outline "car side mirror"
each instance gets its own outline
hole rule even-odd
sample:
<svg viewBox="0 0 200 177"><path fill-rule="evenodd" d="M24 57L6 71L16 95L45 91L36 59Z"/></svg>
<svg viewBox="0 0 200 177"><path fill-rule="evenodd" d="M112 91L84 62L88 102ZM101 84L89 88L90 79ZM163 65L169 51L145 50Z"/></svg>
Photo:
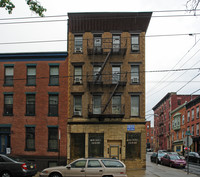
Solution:
<svg viewBox="0 0 200 177"><path fill-rule="evenodd" d="M67 169L70 169L71 167L70 163L69 165L66 166Z"/></svg>

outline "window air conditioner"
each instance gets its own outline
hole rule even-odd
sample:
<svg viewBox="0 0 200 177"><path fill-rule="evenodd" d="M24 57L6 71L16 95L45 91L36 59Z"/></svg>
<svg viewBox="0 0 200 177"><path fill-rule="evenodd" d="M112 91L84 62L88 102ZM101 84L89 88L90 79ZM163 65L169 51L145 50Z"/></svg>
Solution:
<svg viewBox="0 0 200 177"><path fill-rule="evenodd" d="M74 115L79 116L81 116L81 111L74 111Z"/></svg>
<svg viewBox="0 0 200 177"><path fill-rule="evenodd" d="M76 47L75 49L75 53L82 53L82 47Z"/></svg>
<svg viewBox="0 0 200 177"><path fill-rule="evenodd" d="M130 82L134 83L138 83L139 82L139 78L136 77L130 80L132 81Z"/></svg>
<svg viewBox="0 0 200 177"><path fill-rule="evenodd" d="M132 45L132 50L139 50L139 45L135 45L137 44L133 45L135 44Z"/></svg>
<svg viewBox="0 0 200 177"><path fill-rule="evenodd" d="M75 84L81 84L81 78L75 78Z"/></svg>

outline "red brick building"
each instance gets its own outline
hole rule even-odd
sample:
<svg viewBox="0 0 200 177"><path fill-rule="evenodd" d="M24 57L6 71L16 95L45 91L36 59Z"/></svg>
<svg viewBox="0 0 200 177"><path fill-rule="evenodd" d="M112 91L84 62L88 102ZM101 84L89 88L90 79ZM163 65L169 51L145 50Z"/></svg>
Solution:
<svg viewBox="0 0 200 177"><path fill-rule="evenodd" d="M66 143L66 137L68 97L68 78L66 77L68 73L68 67L67 52L47 52L45 53L27 53L5 54L0 54L0 133L0 153L9 154L20 156L29 160L34 161L38 164L39 169L60 163L66 163Z"/></svg>
<svg viewBox="0 0 200 177"><path fill-rule="evenodd" d="M153 136L154 129L155 128L151 127L151 121L146 121L146 148L149 149L153 150L154 148L153 140L154 134Z"/></svg>
<svg viewBox="0 0 200 177"><path fill-rule="evenodd" d="M170 120L171 116L170 112L179 106L183 104L187 101L188 103L191 99L195 98L195 96L187 95L178 95L175 93L169 93L164 97L153 107L154 115L154 137L156 141L155 143L156 149L156 150L161 149L171 150L172 145L171 144L171 122Z"/></svg>

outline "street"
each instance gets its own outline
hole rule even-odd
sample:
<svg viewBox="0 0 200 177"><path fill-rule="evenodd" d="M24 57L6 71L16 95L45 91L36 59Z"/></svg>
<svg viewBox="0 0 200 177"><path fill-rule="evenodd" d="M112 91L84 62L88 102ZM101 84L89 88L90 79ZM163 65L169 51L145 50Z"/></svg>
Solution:
<svg viewBox="0 0 200 177"><path fill-rule="evenodd" d="M189 167L190 172L191 173L187 174L187 167L184 169L171 168L167 166L165 166L158 164L150 162L150 157L152 153L153 152L148 152L146 155L146 170L142 169L137 169L139 170L133 169L135 170L127 170L127 173L128 177L189 177L200 177L200 166L193 163L192 165L190 162ZM34 176L37 177L39 177L39 172L38 174Z"/></svg>

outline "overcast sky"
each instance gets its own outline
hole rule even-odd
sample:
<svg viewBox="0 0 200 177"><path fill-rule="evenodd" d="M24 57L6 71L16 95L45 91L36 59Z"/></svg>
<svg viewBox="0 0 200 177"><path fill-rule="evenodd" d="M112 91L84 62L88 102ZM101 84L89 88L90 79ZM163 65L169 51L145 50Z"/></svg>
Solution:
<svg viewBox="0 0 200 177"><path fill-rule="evenodd" d="M190 68L200 68L200 40L200 11L197 12L195 17L191 11L191 13L183 11L176 12L179 10L186 10L186 4L187 0L125 0L121 1L111 0L103 0L99 1L91 0L78 0L74 1L60 0L39 0L40 2L47 10L45 14L46 18L36 18L13 19L11 18L32 17L38 17L30 11L24 0L12 0L16 7L10 16L4 9L0 8L0 53L34 52L59 51L67 51L67 13L72 12L133 12L150 11L154 12L149 25L146 35L146 116L147 120L153 120L153 115L152 107L156 105L168 92L177 92L177 94L200 94L199 87L200 76L198 76L200 70ZM55 41L53 42L43 42L35 43L35 41ZM16 23L19 22L32 22L35 21L34 23ZM26 43L16 44L19 42L33 42L31 43ZM159 11L174 11L172 12L157 12ZM58 16L53 18L48 16ZM38 23L38 21L47 21L43 22ZM55 42L56 39L60 42ZM177 70L175 71L168 71L170 70Z"/></svg>

